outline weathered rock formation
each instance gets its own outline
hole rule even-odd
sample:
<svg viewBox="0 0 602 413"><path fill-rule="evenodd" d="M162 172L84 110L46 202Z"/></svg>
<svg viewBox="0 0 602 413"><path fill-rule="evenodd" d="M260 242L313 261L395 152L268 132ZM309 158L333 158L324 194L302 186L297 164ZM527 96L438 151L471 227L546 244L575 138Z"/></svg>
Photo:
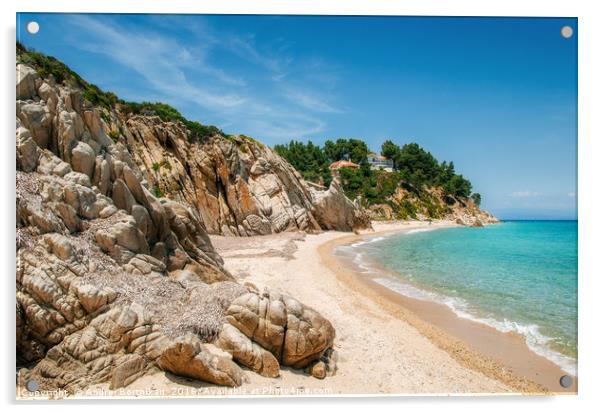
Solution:
<svg viewBox="0 0 602 413"><path fill-rule="evenodd" d="M382 220L387 221L395 219L395 214L392 207L387 204L376 204L370 206L368 210L371 218L377 220Z"/></svg>
<svg viewBox="0 0 602 413"><path fill-rule="evenodd" d="M351 231L371 227L370 215L357 203L350 200L344 194L343 190L337 180L334 179L327 191L315 189L315 185L311 187L312 194L314 201L313 213L323 228L330 230Z"/></svg>
<svg viewBox="0 0 602 413"><path fill-rule="evenodd" d="M293 169L268 149L254 143L243 150L237 142L218 137L203 147L187 144L182 124L166 124L154 117L127 118L115 112L105 113L83 100L81 90L39 76L33 68L18 64L16 137L17 171L16 183L17 259L16 288L17 359L22 369L19 380L36 378L41 388L75 390L106 381L113 388L124 386L154 368L221 385L234 386L242 384L245 376L238 363L268 377L279 375L279 365L308 368L327 359L335 332L328 320L292 298L272 293L261 294L238 284L225 269L207 234L213 232L246 235L293 229L319 230L322 226L314 214L314 198ZM155 184L164 189L178 181L182 186L169 198L153 191ZM170 173L156 172L149 163L170 161ZM113 128L119 128L119 137L111 139Z"/></svg>
<svg viewBox="0 0 602 413"><path fill-rule="evenodd" d="M349 201L338 187L321 190L311 187L292 166L271 149L254 140L244 136L215 136L202 144L188 142L188 130L181 124L166 122L155 116L128 116L116 112L111 114L108 129L120 134L118 140L131 149L134 161L139 166L149 187L171 199L190 206L201 218L209 233L240 236L261 235L291 230L318 231L323 228L348 231L371 227L368 216L361 207Z"/></svg>
<svg viewBox="0 0 602 413"><path fill-rule="evenodd" d="M320 358L324 351L332 346L332 341L334 337L334 330L331 324L314 310L303 305L291 297L272 292L266 292L261 295L251 293L240 296L232 302L226 314L226 320L253 341L272 353L283 365L301 368Z"/></svg>
<svg viewBox="0 0 602 413"><path fill-rule="evenodd" d="M443 219L453 221L459 225L472 226L482 226L499 222L497 218L488 212L479 208L471 199L446 195L441 188L434 187L425 189L420 195L399 186L388 200L389 204L378 204L370 206L368 213L373 220L386 220L399 219L399 213L395 211L408 204L415 214L414 218L407 215L407 207L402 213L404 219L412 218L420 220L434 219Z"/></svg>

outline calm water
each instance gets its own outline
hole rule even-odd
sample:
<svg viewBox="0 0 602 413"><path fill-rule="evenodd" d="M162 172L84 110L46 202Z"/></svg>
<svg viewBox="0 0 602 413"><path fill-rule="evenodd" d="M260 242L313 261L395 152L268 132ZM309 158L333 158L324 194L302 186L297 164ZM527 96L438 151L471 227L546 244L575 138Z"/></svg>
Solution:
<svg viewBox="0 0 602 413"><path fill-rule="evenodd" d="M399 283L383 278L376 279L382 284L399 292L419 298L437 300L450 306L458 315L486 323L502 331L514 331L524 335L531 349L552 360L568 371L574 372L577 341L577 221L509 221L483 228L453 228L428 231L415 230L410 233L375 239L353 246L357 262L370 272L369 263L373 260L399 276Z"/></svg>

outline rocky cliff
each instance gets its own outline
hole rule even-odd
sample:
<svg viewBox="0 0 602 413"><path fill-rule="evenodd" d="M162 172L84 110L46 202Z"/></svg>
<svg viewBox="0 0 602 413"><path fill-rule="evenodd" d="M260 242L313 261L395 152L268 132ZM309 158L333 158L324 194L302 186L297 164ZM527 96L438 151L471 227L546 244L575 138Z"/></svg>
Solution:
<svg viewBox="0 0 602 413"><path fill-rule="evenodd" d="M363 209L349 201L337 185L325 190L308 185L292 166L268 147L248 137L215 135L202 143L189 143L188 132L182 124L162 121L158 116L132 116L115 111L110 114L110 121L106 124L107 132L116 137L116 141L130 148L133 160L140 168L147 186L159 194L190 206L204 222L209 233L239 236L261 235L291 230L317 231L324 229L349 231L370 227L369 219ZM331 208L329 203L336 204L339 208ZM341 217L333 220L333 214Z"/></svg>
<svg viewBox="0 0 602 413"><path fill-rule="evenodd" d="M369 207L369 214L371 218L377 220L414 219L420 220L437 219L443 219L453 221L459 225L472 226L481 226L499 222L497 218L488 212L479 208L471 199L467 198L446 195L441 187L428 188L420 193L405 189L400 186L396 188L393 194L387 199L388 203L384 204L376 204Z"/></svg>
<svg viewBox="0 0 602 413"><path fill-rule="evenodd" d="M124 386L151 370L162 369L176 374L227 386L240 385L245 378L239 364L270 378L279 374L279 365L310 369L317 363L328 366L335 332L331 324L316 311L287 296L238 284L224 268L223 263L211 244L208 233L239 235L264 234L292 229L313 230L328 228L349 230L369 224L365 214L335 187L322 191L310 189L291 166L261 144L245 138L216 136L204 143L188 143L186 128L180 123L164 122L155 116L134 116L92 105L82 97L82 90L65 79L60 84L51 76L42 77L34 67L18 63L16 97L16 219L17 223L16 326L17 355L21 381L35 378L42 389L77 390L98 382L110 382L112 388ZM349 217L343 220L332 218L339 214ZM338 211L324 211L334 205Z"/></svg>

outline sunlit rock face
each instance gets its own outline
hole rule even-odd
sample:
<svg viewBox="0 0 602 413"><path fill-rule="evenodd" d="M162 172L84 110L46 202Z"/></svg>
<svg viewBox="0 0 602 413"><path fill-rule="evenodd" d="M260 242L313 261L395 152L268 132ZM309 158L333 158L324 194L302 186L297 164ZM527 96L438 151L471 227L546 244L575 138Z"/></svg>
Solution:
<svg viewBox="0 0 602 413"><path fill-rule="evenodd" d="M292 167L264 145L246 139L216 136L201 144L190 144L183 124L162 122L157 116L127 116L115 110L94 107L83 99L81 90L39 76L32 67L17 65L16 140L17 174L16 179L17 262L16 283L16 341L18 366L28 366L20 371L19 381L35 378L41 389L77 390L106 381L113 388L123 387L147 373L161 368L174 374L226 386L239 386L245 379L239 364L268 377L278 376L280 365L305 368L324 358L334 339L334 328L318 313L292 298L269 293L261 294L238 284L223 266L223 261L211 244L208 233L242 236L292 230L316 231L329 227L315 212L317 199ZM263 302L281 302L281 326L276 347L248 333L236 314L254 297Z"/></svg>

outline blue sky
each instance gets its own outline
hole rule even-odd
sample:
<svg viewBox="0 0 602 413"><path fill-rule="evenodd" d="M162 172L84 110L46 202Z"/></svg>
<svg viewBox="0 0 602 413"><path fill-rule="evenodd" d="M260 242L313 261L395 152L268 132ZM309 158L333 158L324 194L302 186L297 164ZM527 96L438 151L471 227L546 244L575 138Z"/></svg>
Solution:
<svg viewBox="0 0 602 413"><path fill-rule="evenodd" d="M21 14L17 37L27 46L59 58L89 81L127 100L164 101L176 107L188 118L218 126L228 133L244 133L271 145L295 139L321 142L338 137L361 137L377 152L385 138L400 143L417 142L441 160L453 160L457 171L467 176L484 199L483 206L502 218L576 218L577 19L376 17L121 15ZM40 23L40 30L35 36L25 32L25 24L32 19ZM575 34L570 40L560 36L560 28L570 24Z"/></svg>

